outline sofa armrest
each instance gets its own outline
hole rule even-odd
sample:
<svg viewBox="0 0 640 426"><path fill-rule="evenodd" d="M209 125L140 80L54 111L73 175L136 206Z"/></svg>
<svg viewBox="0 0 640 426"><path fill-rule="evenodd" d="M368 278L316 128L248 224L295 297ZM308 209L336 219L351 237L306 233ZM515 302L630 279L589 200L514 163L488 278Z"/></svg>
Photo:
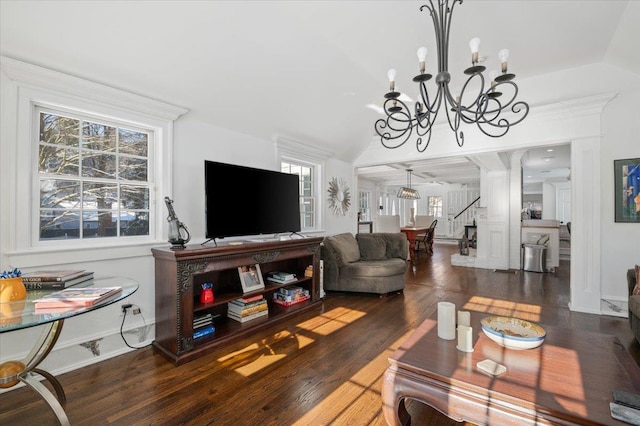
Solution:
<svg viewBox="0 0 640 426"><path fill-rule="evenodd" d="M629 269L627 272L628 290L628 294L631 295L635 287L636 283L635 269Z"/></svg>

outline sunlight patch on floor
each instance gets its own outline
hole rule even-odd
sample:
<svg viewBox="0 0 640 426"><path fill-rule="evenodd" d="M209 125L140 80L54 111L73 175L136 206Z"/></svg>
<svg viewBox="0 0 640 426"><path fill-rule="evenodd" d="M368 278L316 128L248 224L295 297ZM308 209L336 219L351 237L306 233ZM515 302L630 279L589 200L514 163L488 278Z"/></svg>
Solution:
<svg viewBox="0 0 640 426"><path fill-rule="evenodd" d="M302 329L310 331L322 335L328 335L361 318L366 315L366 312L356 310L343 307L339 307L321 314L307 321L298 324L297 326Z"/></svg>
<svg viewBox="0 0 640 426"><path fill-rule="evenodd" d="M235 369L235 372L244 376L247 377L260 370L281 360L287 356L287 354L283 354L265 355L263 354L253 361L247 364Z"/></svg>
<svg viewBox="0 0 640 426"><path fill-rule="evenodd" d="M478 296L472 296L462 309L466 310L470 310L494 315L512 317L533 321L540 321L542 308L538 305L534 305Z"/></svg>
<svg viewBox="0 0 640 426"><path fill-rule="evenodd" d="M258 343L253 343L239 350L230 353L218 359L218 362L225 364L239 374L247 377L262 369L283 359L292 351L309 345L316 341L304 334L292 333L287 330L282 330ZM320 335L328 335L365 316L366 312L359 311L343 307L339 307L296 325L299 329ZM277 349L274 347L285 345L287 339L293 339L296 343Z"/></svg>
<svg viewBox="0 0 640 426"><path fill-rule="evenodd" d="M295 334L287 330L280 330L267 338L261 340L260 343L253 343L239 350L230 353L218 359L221 364L225 364L239 374L247 377L263 368L275 363L283 359L291 353L311 344L315 340L307 336L299 334Z"/></svg>
<svg viewBox="0 0 640 426"><path fill-rule="evenodd" d="M293 424L303 426L314 424L322 425L333 424L339 425L354 424L366 424L379 418L382 408L381 390L382 386L382 376L384 372L390 365L388 359L415 330L411 328L388 347L382 350L378 356L366 364L347 381L341 385L322 401L318 403Z"/></svg>

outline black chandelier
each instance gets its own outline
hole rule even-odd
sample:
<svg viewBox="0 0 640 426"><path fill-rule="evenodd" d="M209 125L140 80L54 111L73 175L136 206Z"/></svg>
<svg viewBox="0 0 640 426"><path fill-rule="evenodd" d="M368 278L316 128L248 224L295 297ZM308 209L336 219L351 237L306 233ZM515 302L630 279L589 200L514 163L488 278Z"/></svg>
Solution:
<svg viewBox="0 0 640 426"><path fill-rule="evenodd" d="M400 147L406 143L415 127L417 136L416 147L419 152L423 152L430 143L431 131L443 101L449 127L454 131L458 146L462 147L464 143L464 135L460 128L461 122L475 124L486 135L492 137L503 137L512 126L521 122L529 112L528 104L521 101L515 102L518 91L517 85L512 81L516 75L507 72L508 49L501 50L498 55L501 62L502 74L495 72L489 85L485 88L484 66L478 64L478 49L481 39L475 38L469 43L472 53L472 65L463 72L469 76L458 94L452 95L449 85L451 78L448 68L448 56L450 25L454 6L463 0L438 0L438 10L434 6L433 0L429 0L430 4L421 6L420 11L427 9L430 13L435 31L438 60L438 72L435 78L437 92L431 102L427 89L426 82L432 78L431 74L425 73L426 47L418 48L420 73L412 79L419 85L419 98L412 111L410 107L400 99L401 93L395 90L395 69L389 70L390 91L385 94L384 111L387 118L376 120L375 129L384 147L392 149ZM510 111L513 115L511 121L502 114ZM469 87L470 93L466 93L468 86L473 82L473 88Z"/></svg>

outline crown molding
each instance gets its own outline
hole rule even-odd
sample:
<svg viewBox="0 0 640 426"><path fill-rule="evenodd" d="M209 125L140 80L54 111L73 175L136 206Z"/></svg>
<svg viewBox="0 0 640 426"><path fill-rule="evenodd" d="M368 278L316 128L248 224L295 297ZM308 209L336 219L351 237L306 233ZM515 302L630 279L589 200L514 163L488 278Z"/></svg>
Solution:
<svg viewBox="0 0 640 426"><path fill-rule="evenodd" d="M60 92L69 95L102 103L167 120L174 120L189 111L187 109L91 81L78 77L28 63L4 56L0 56L0 68L7 76L11 80L20 86L35 88Z"/></svg>
<svg viewBox="0 0 640 426"><path fill-rule="evenodd" d="M304 157L311 158L315 160L323 161L335 156L333 152L309 145L303 143L283 136L275 136L274 140L277 150L282 153Z"/></svg>

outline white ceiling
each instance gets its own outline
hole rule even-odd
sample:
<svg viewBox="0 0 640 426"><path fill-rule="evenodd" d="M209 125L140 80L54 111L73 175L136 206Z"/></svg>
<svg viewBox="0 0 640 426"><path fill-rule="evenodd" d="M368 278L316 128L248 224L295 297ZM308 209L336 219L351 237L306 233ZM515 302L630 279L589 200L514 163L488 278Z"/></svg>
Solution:
<svg viewBox="0 0 640 426"><path fill-rule="evenodd" d="M469 157L463 156L435 159L420 160L412 163L395 163L382 166L365 167L358 170L359 177L365 178L380 184L389 186L398 185L406 186L409 176L407 170L411 170L411 181L412 185L439 183L478 185L480 180L480 168L478 164L484 162L483 155ZM553 184L568 182L570 175L570 160L571 152L569 144L528 149L522 159L524 192L541 192L543 182ZM510 161L508 152L486 154L495 157L494 161L500 161L506 170L509 166Z"/></svg>
<svg viewBox="0 0 640 426"><path fill-rule="evenodd" d="M411 91L410 78L417 73L416 48L425 44L429 51L427 70L435 69L433 29L427 12L418 11L424 1L82 1L0 1L0 54L57 70L187 108L192 118L264 139L267 144L277 135L324 148L343 161L353 161L370 143L377 114L365 105L380 104L388 87L386 71L392 67L398 69L398 89ZM637 48L640 1L594 0L467 1L455 6L450 43L450 68L453 80L470 63L468 40L476 35L482 39L480 51L488 68L497 66L497 51L505 47L511 49L510 69L519 79L602 61L640 73L640 58ZM452 164L431 164L428 172L436 175L452 169ZM463 164L455 164L456 175L464 175Z"/></svg>

